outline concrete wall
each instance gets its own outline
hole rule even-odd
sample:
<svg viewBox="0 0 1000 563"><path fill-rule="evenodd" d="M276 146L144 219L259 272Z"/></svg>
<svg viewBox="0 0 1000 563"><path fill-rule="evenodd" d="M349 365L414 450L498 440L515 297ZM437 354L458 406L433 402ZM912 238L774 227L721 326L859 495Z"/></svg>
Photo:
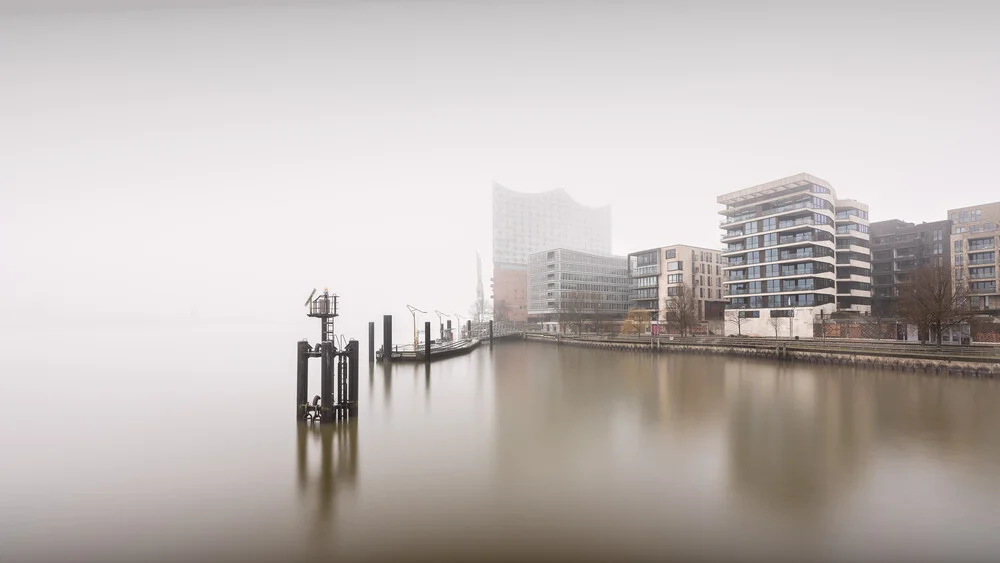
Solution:
<svg viewBox="0 0 1000 563"><path fill-rule="evenodd" d="M518 322L524 322L528 321L527 306L528 274L527 269L509 269L496 265L493 274L493 290L494 316L498 313L497 308L498 304L505 303L507 320Z"/></svg>
<svg viewBox="0 0 1000 563"><path fill-rule="evenodd" d="M827 315L835 309L835 304L828 304L821 307L806 307L792 309L794 316L790 317L779 317L777 336L787 338L812 338L814 334L814 322L819 319L821 309L825 310ZM730 309L725 311L726 322L725 331L726 336L741 334L744 336L775 337L775 328L771 323L770 310L766 309L760 310L760 318L744 318L738 326L736 322L738 311Z"/></svg>

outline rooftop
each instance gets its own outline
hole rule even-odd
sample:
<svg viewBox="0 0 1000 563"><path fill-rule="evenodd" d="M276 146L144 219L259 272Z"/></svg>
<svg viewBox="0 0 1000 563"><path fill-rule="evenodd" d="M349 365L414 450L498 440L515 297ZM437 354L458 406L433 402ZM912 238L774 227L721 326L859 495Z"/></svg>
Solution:
<svg viewBox="0 0 1000 563"><path fill-rule="evenodd" d="M812 184L828 188L833 192L832 186L824 180L806 173L802 173L795 175L718 196L717 203L731 205L763 195L776 194L791 188Z"/></svg>

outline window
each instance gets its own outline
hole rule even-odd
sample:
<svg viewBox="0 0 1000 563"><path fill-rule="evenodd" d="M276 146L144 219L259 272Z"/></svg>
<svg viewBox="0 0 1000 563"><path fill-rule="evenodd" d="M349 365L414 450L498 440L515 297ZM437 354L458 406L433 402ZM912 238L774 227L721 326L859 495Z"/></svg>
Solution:
<svg viewBox="0 0 1000 563"><path fill-rule="evenodd" d="M768 231L775 230L777 227L777 218L770 218L763 220L763 224L762 231Z"/></svg>
<svg viewBox="0 0 1000 563"><path fill-rule="evenodd" d="M757 232L757 221L752 221L754 222L749 222L744 225L744 234L752 234Z"/></svg>
<svg viewBox="0 0 1000 563"><path fill-rule="evenodd" d="M751 267L747 269L747 279L759 278L761 270L760 267L754 266L756 267Z"/></svg>
<svg viewBox="0 0 1000 563"><path fill-rule="evenodd" d="M700 287L699 290L700 298L704 298L704 287Z"/></svg>
<svg viewBox="0 0 1000 563"><path fill-rule="evenodd" d="M738 316L741 318L760 318L760 311L738 311Z"/></svg>
<svg viewBox="0 0 1000 563"><path fill-rule="evenodd" d="M777 265L766 265L764 272L764 277L779 277L780 273L779 266Z"/></svg>
<svg viewBox="0 0 1000 563"><path fill-rule="evenodd" d="M665 251L665 259L675 259L676 257L676 249L669 249Z"/></svg>
<svg viewBox="0 0 1000 563"><path fill-rule="evenodd" d="M681 286L675 286L673 287L668 287L667 290L667 296L672 297L674 297L678 296L679 292Z"/></svg>
<svg viewBox="0 0 1000 563"><path fill-rule="evenodd" d="M760 262L760 253L755 251L756 252L751 252L747 254L747 264L755 264Z"/></svg>
<svg viewBox="0 0 1000 563"><path fill-rule="evenodd" d="M749 237L745 239L745 247L748 249L758 248L759 238L760 237L755 236Z"/></svg>
<svg viewBox="0 0 1000 563"><path fill-rule="evenodd" d="M996 293L996 281L984 281L982 282L974 282L969 284L969 288L970 292L975 293Z"/></svg>
<svg viewBox="0 0 1000 563"><path fill-rule="evenodd" d="M778 244L777 232L763 235L763 246L767 247L768 246L774 246Z"/></svg>
<svg viewBox="0 0 1000 563"><path fill-rule="evenodd" d="M680 261L667 262L667 271L676 271L683 270L683 263L684 262Z"/></svg>
<svg viewBox="0 0 1000 563"><path fill-rule="evenodd" d="M813 220L814 219L814 224L827 224L829 223L829 219L826 215L818 214L814 214Z"/></svg>
<svg viewBox="0 0 1000 563"><path fill-rule="evenodd" d="M794 317L794 310L772 310L769 315L773 318L783 318Z"/></svg>
<svg viewBox="0 0 1000 563"><path fill-rule="evenodd" d="M932 254L936 255L940 255L943 254L943 247L944 247L943 243L939 242L933 245L932 250Z"/></svg>
<svg viewBox="0 0 1000 563"><path fill-rule="evenodd" d="M960 254L956 254L954 258L956 267L957 266L963 266L964 264L964 255Z"/></svg>
<svg viewBox="0 0 1000 563"><path fill-rule="evenodd" d="M721 293L721 289L716 289L717 299L721 299L722 297Z"/></svg>
<svg viewBox="0 0 1000 563"><path fill-rule="evenodd" d="M963 252L963 241L961 240L957 240L955 241L954 242L954 252L959 253Z"/></svg>
<svg viewBox="0 0 1000 563"><path fill-rule="evenodd" d="M720 274L720 269L719 265L716 265L715 268L715 273L718 277Z"/></svg>
<svg viewBox="0 0 1000 563"><path fill-rule="evenodd" d="M942 241L943 239L943 230L939 229L934 231L933 236L933 241Z"/></svg>
<svg viewBox="0 0 1000 563"><path fill-rule="evenodd" d="M995 252L984 252L973 254L969 254L969 259L968 263L971 265L992 264L995 262Z"/></svg>
<svg viewBox="0 0 1000 563"><path fill-rule="evenodd" d="M968 248L970 251L979 250L994 249L994 242L992 237L990 238L970 239L968 242Z"/></svg>
<svg viewBox="0 0 1000 563"><path fill-rule="evenodd" d="M780 280L769 280L765 282L766 293L777 293L781 291Z"/></svg>
<svg viewBox="0 0 1000 563"><path fill-rule="evenodd" d="M764 261L767 262L777 261L779 254L778 249L769 249L765 251L765 256Z"/></svg>
<svg viewBox="0 0 1000 563"><path fill-rule="evenodd" d="M811 188L812 193L820 193L829 194L830 190L827 188L820 186L816 185L812 185Z"/></svg>
<svg viewBox="0 0 1000 563"><path fill-rule="evenodd" d="M667 284L683 283L683 274L671 274L667 276Z"/></svg>

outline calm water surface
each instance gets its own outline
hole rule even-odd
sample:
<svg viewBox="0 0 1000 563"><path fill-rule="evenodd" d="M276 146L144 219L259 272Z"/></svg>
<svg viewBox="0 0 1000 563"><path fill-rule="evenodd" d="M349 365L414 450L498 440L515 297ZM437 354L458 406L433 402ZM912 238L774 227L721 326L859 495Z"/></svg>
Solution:
<svg viewBox="0 0 1000 563"><path fill-rule="evenodd" d="M683 560L976 561L1000 559L1000 385L990 382L806 365L785 365L712 357L629 354L511 342L431 366L362 367L360 417L355 424L332 428L298 425L293 422L295 330L232 328L157 334L98 330L43 354L28 334L12 340L5 356L0 487L0 560L10 561L308 560Z"/></svg>

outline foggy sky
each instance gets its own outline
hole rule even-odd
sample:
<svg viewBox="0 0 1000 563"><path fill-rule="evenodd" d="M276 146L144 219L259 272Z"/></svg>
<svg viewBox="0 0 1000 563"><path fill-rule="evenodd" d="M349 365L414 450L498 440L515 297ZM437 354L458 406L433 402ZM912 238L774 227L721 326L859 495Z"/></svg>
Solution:
<svg viewBox="0 0 1000 563"><path fill-rule="evenodd" d="M388 312L408 323L406 304L464 314L475 295L475 251L481 252L489 294L491 182L526 192L562 188L587 205L611 204L614 253L676 243L719 247L717 195L805 171L831 182L840 195L869 203L872 220L899 218L916 222L944 219L948 208L1000 200L993 175L1000 128L1000 44L997 7L968 3L745 3L255 2L192 2L167 10L164 2L66 2L0 3L0 209L2 322L9 329L67 316L75 323L189 322L200 318L295 323L310 289L327 284L344 297L346 332L361 336L364 323Z"/></svg>

